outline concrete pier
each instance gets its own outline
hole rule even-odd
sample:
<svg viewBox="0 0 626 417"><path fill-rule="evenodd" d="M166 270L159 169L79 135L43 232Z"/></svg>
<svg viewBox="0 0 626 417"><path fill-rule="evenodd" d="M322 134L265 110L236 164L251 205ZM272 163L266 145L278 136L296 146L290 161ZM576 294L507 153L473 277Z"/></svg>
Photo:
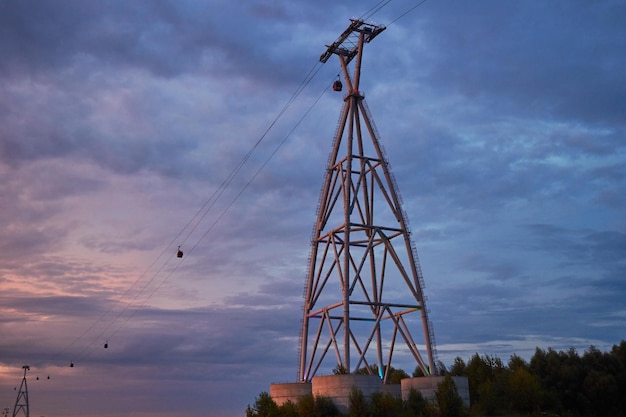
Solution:
<svg viewBox="0 0 626 417"><path fill-rule="evenodd" d="M270 385L270 395L274 401L279 406L289 401L296 403L300 397L312 394L312 386L311 382L297 382L293 383L275 383Z"/></svg>
<svg viewBox="0 0 626 417"><path fill-rule="evenodd" d="M382 384L380 377L376 375L368 375L349 374L341 375L315 376L311 382L280 383L270 384L270 396L279 406L290 400L295 404L300 397L307 395L330 398L342 414L348 412L350 392L355 388L361 391L368 400L372 393L381 392L404 400L408 398L410 390L414 389L421 393L426 400L435 401L435 394L440 383L444 381L444 376L432 376L409 378L402 379L400 384ZM458 392L467 408L470 404L469 386L467 377L452 376Z"/></svg>
<svg viewBox="0 0 626 417"><path fill-rule="evenodd" d="M435 396L438 386L445 378L444 376L427 376L423 377L407 378L401 380L401 387L403 400L407 399L411 388L415 389L421 393L424 398L430 401L435 401ZM462 399L465 406L469 408L470 404L469 384L467 377L453 376L452 378L456 386L459 395Z"/></svg>
<svg viewBox="0 0 626 417"><path fill-rule="evenodd" d="M322 396L330 398L337 407L341 413L347 413L349 406L349 396L353 388L360 390L367 399L373 392L382 392L382 385L380 377L376 375L368 375L348 374L344 375L316 376L312 380L312 390L314 397Z"/></svg>

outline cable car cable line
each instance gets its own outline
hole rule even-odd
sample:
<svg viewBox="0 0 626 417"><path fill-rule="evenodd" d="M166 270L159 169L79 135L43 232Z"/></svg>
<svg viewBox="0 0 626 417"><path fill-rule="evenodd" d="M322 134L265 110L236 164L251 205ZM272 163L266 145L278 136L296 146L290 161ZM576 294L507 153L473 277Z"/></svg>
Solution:
<svg viewBox="0 0 626 417"><path fill-rule="evenodd" d="M200 237L186 252L186 257L180 259L164 278L156 284L150 293L146 295L148 288L161 274L174 257L172 249L176 242L180 243L179 248L187 242L203 222L218 201L222 198L223 194L231 185L234 180L276 124L320 71L321 63L317 60L302 81L266 129L249 150L233 168L218 187L149 266L104 313L66 347L62 352L69 353L72 347L95 331L96 327L106 322L108 323L103 330L98 331L93 340L80 350L79 355L72 354L73 359L69 362L72 367L81 360L97 341L100 346L106 332L113 329L105 343L105 349L108 348L108 343L148 302L154 295L178 269L194 251L241 196L276 154L323 96L328 87L325 87L321 94L306 111L293 127L227 205ZM362 16L370 18L391 2L391 0L382 0ZM387 26L391 25L428 1L422 0L390 22ZM124 303L124 307L112 319L106 319L118 305ZM131 299L127 301L127 296L143 280L144 284ZM149 274L168 251L171 255L167 257L156 271ZM136 302L142 295L146 296L140 304Z"/></svg>
<svg viewBox="0 0 626 417"><path fill-rule="evenodd" d="M391 25L411 12L428 1L429 0L422 0L415 5L410 8L399 16L386 25L387 27Z"/></svg>
<svg viewBox="0 0 626 417"><path fill-rule="evenodd" d="M380 2L375 5L369 10L361 16L361 19L364 20L370 19L384 7L392 1L390 0L381 0Z"/></svg>
<svg viewBox="0 0 626 417"><path fill-rule="evenodd" d="M215 203L221 196L225 190L231 183L270 131L281 117L287 111L303 90L312 80L319 71L320 67L319 61L316 61L307 74L283 107L261 136L247 153L231 171L229 174L216 190L172 240L168 246L164 248L154 261L112 305L109 309L105 312L89 327L79 336L70 343L64 350L68 350L75 344L82 339L100 323L104 321L105 318L147 274L176 241L183 235L184 231L189 228L189 230L182 242L184 244L189 238L208 214ZM112 323L119 319L137 299L139 296L164 268L169 260L169 258L146 284L139 291L131 301L126 303L126 307L110 322ZM84 348L82 352L83 353L96 342L94 341ZM96 340L101 340L101 337L97 337ZM109 329L110 323L105 329ZM102 336L103 332L98 335Z"/></svg>
<svg viewBox="0 0 626 417"><path fill-rule="evenodd" d="M148 274L165 254L169 251L174 242L178 241L184 244L199 226L222 195L236 177L255 151L278 121L291 106L303 91L315 77L321 68L318 60L309 71L306 76L261 136L247 153L234 167L229 174L216 190L205 202L201 207L157 257L152 263L112 305L109 309L105 312L63 350L67 352L77 343L83 339L99 325L104 322L109 322L90 342L79 351L79 355L72 356L80 361L95 343L102 340L104 334L118 322L126 312L134 306L139 305L110 335L105 344L108 349L108 341L113 338L136 313L142 307L149 301L156 292L179 267L180 263L165 277L141 303L137 304L139 298L162 272L173 256L168 257L144 284L130 301L126 301L123 309L119 311L115 317L107 321L106 318ZM226 212L236 201L289 137L288 135L274 151L218 217L195 245L188 251L187 255L191 254L200 241L204 239ZM296 125L296 128L311 110L313 105L305 114ZM74 359L69 363L71 368L74 364ZM188 230L184 238L180 240L186 230ZM295 127L289 132L290 136ZM318 103L319 99L314 104Z"/></svg>
<svg viewBox="0 0 626 417"><path fill-rule="evenodd" d="M303 90L311 81L319 71L319 62L316 62L292 95L254 145L235 167L210 198L204 204L199 212L203 211L204 213L196 223L189 231L183 240L183 244L186 242L209 212L214 205L226 189L229 186L260 144L282 116L286 112ZM206 209L210 202L212 204Z"/></svg>
<svg viewBox="0 0 626 417"><path fill-rule="evenodd" d="M252 183L255 179L267 165L289 138L297 128L304 120L321 99L331 85L326 85L322 92L309 108L305 112L288 133L274 149L271 153L259 167L246 183L232 199L219 215L214 220L210 226L189 250L187 254L191 254L213 229L221 219L230 209ZM165 278L157 285L140 306L133 310L127 318L111 335L111 337L115 336L119 330L125 326L134 316L152 297L178 269L184 260L173 268Z"/></svg>

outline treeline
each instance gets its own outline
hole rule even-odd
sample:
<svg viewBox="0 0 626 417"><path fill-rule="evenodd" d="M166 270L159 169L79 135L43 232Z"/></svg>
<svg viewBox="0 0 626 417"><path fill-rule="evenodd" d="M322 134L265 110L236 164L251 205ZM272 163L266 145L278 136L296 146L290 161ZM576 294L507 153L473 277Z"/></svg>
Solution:
<svg viewBox="0 0 626 417"><path fill-rule="evenodd" d="M607 416L626 417L626 341L622 341L619 345L614 345L610 352L603 352L592 346L580 356L574 348L565 351L545 350L537 348L528 363L517 355L511 356L506 366L499 357L475 354L466 362L457 357L449 370L443 369L440 373L467 377L469 382L471 405L470 414L491 416L517 414L529 415L534 414L549 414L572 417L602 417Z"/></svg>
<svg viewBox="0 0 626 417"><path fill-rule="evenodd" d="M449 369L439 362L439 374L447 376L439 386L434 401L426 401L419 392L413 390L405 401L387 394L377 393L366 399L357 389L350 394L348 417L433 417L521 415L528 416L595 417L626 417L626 340L613 347L610 352L603 352L592 346L581 355L574 349L563 351L536 349L529 362L516 355L512 355L506 364L497 356L475 354L466 362L458 356ZM247 406L246 417L338 417L343 416L328 398L302 397L296 404L289 402L278 407L267 393L261 393L252 406ZM449 376L464 376L468 378L470 393L470 409L466 410L452 380ZM403 370L394 371L399 378L407 376ZM419 376L417 369L412 376Z"/></svg>

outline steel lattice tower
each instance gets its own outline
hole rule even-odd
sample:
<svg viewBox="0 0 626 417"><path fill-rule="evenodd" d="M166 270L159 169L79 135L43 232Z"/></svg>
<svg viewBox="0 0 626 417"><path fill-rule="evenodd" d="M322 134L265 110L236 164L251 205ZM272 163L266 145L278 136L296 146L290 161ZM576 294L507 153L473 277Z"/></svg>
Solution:
<svg viewBox="0 0 626 417"><path fill-rule="evenodd" d="M26 374L31 369L27 364L22 367L24 370L24 374L16 400L14 407L12 416L15 417L22 411L25 417L29 417L29 404L27 382Z"/></svg>
<svg viewBox="0 0 626 417"><path fill-rule="evenodd" d="M351 24L320 58L324 64L333 54L338 56L347 90L320 197L304 294L304 307L300 345L299 382L311 381L323 364L334 366L336 371L354 372L362 368L377 369L382 381L386 382L394 353L412 356L424 375L436 374L434 338L425 303L421 270L397 189L371 116L359 87L363 47L386 28L351 19ZM411 328L421 327L422 339L414 339ZM424 347L426 358L418 348L418 341ZM354 60L352 76L347 66Z"/></svg>

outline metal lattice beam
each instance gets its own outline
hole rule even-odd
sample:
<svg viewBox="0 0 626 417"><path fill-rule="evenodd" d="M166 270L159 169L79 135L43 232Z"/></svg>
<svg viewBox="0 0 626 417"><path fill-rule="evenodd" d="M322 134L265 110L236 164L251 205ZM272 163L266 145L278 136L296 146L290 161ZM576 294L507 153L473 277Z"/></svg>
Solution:
<svg viewBox="0 0 626 417"><path fill-rule="evenodd" d="M26 377L27 373L30 369L30 365L25 365L21 368L24 369L24 374L16 400L13 411L12 416L15 417L22 413L25 417L29 417L29 401L27 383L27 379Z"/></svg>
<svg viewBox="0 0 626 417"><path fill-rule="evenodd" d="M299 381L309 381L321 369L343 368L350 372L376 365L382 379L386 383L391 363L398 351L414 359L425 375L435 374L433 334L426 307L421 272L394 180L380 145L377 132L359 87L363 46L383 31L384 27L367 24L360 20L352 20L348 27L319 59L325 63L333 54L338 56L347 89L322 191L312 243L310 261L306 285L301 337ZM348 65L354 58L355 66L352 75L348 70ZM421 331L421 340L411 333L416 328ZM426 352L426 361L422 356L421 350Z"/></svg>

